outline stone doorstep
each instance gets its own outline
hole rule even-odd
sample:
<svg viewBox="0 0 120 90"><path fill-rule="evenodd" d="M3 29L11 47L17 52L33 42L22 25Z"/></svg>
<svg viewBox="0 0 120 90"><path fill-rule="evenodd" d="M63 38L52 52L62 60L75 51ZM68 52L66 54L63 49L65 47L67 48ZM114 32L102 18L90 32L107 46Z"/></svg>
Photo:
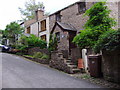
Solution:
<svg viewBox="0 0 120 90"><path fill-rule="evenodd" d="M77 68L77 65L66 65L69 67L73 68Z"/></svg>
<svg viewBox="0 0 120 90"><path fill-rule="evenodd" d="M70 63L65 63L68 65L75 65L73 63L69 62Z"/></svg>

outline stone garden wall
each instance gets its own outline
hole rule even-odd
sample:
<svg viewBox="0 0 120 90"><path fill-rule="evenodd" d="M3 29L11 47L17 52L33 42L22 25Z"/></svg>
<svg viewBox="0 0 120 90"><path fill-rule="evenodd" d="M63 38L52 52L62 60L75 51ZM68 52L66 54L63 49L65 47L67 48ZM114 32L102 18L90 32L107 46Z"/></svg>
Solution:
<svg viewBox="0 0 120 90"><path fill-rule="evenodd" d="M59 52L55 51L51 53L51 59L49 63L49 66L56 69L69 73L71 72L70 69L65 62L63 58L63 55L58 53Z"/></svg>
<svg viewBox="0 0 120 90"><path fill-rule="evenodd" d="M28 52L29 55L32 55L36 52L40 52L45 54L50 55L50 53L48 49L40 49L39 47L35 47L28 50Z"/></svg>
<svg viewBox="0 0 120 90"><path fill-rule="evenodd" d="M115 50L117 51L113 51L109 52L103 51L103 56L102 54L103 58L102 56L103 60L102 58L103 71L103 75L106 80L114 82L120 83L120 50Z"/></svg>
<svg viewBox="0 0 120 90"><path fill-rule="evenodd" d="M26 58L39 63L44 64L49 64L49 61L51 60L47 59L42 59L34 58L27 56L23 56Z"/></svg>
<svg viewBox="0 0 120 90"><path fill-rule="evenodd" d="M81 58L82 58L82 50L81 52L80 48L74 48L72 49L71 50L71 59L73 63L78 64L78 59Z"/></svg>

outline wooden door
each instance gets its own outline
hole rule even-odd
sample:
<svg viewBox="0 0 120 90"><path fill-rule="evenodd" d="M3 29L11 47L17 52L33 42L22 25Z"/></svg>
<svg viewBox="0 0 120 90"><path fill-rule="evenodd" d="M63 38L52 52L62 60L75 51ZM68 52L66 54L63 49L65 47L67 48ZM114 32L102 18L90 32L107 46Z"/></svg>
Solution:
<svg viewBox="0 0 120 90"><path fill-rule="evenodd" d="M71 31L70 33L69 31L69 54L71 54L71 50L72 48L76 48L76 47L75 43L72 42L75 36L76 36L76 32Z"/></svg>

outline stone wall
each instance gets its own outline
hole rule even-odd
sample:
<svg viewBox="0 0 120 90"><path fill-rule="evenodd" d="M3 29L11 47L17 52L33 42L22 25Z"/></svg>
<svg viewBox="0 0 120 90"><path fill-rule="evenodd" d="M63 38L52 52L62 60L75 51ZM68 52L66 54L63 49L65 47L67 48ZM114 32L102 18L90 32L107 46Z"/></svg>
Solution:
<svg viewBox="0 0 120 90"><path fill-rule="evenodd" d="M76 3L74 4L69 6L61 10L59 10L61 15L61 22L66 23L68 23L74 26L78 31L79 32L81 30L83 30L83 27L85 23L88 19L87 15L86 17L83 17L83 14L85 13L79 13L78 10L78 4ZM117 2L107 2L107 5L108 7L111 11L110 16L114 18L115 18L118 23L119 26L120 24L118 20L118 18L120 15L117 14L119 14L120 2L119 3ZM50 18L50 22L49 24L50 28L50 32L52 30L53 26L54 26L56 21L56 17L55 13L49 16ZM88 9L95 3L92 2L86 2L86 9ZM116 25L115 30L117 27Z"/></svg>
<svg viewBox="0 0 120 90"><path fill-rule="evenodd" d="M34 58L26 56L24 56L24 57L33 61L36 62L43 64L49 64L49 61L51 60L47 59L44 59Z"/></svg>
<svg viewBox="0 0 120 90"><path fill-rule="evenodd" d="M79 33L79 30L83 30L83 26L88 18L89 17L83 17L83 14L85 13L81 13L81 15L78 11L78 4L76 4L78 3L74 4L70 6L67 7L69 8L66 8L62 10L61 10L60 14L62 15L61 20L61 22L66 23L68 23L74 26L78 31ZM54 26L56 21L55 18L56 18L55 14L51 14L53 15L50 15L50 24L49 22L50 30L51 31L53 27ZM87 2L86 5L87 10L89 7L90 9L90 6L94 3L90 2Z"/></svg>
<svg viewBox="0 0 120 90"><path fill-rule="evenodd" d="M109 52L105 51L101 52L103 53L102 57L103 55L102 59L102 63L103 67L102 65L103 69L102 67L103 71L103 75L106 80L118 83L120 83L120 50L115 50L117 51L113 51Z"/></svg>
<svg viewBox="0 0 120 90"><path fill-rule="evenodd" d="M39 47L36 47L28 49L28 53L29 55L33 55L34 53L39 52L49 55L50 55L50 53L48 49L40 49Z"/></svg>
<svg viewBox="0 0 120 90"><path fill-rule="evenodd" d="M53 33L54 34L58 32L60 32L60 42L58 42L58 47L57 48L59 51L64 50L69 50L69 41L67 37L69 37L69 33L66 31L64 31L57 25ZM64 35L64 37L61 36Z"/></svg>
<svg viewBox="0 0 120 90"><path fill-rule="evenodd" d="M76 64L77 66L78 62L78 59L81 58L82 58L82 50L81 52L80 48L73 48L71 51L71 56L72 62Z"/></svg>
<svg viewBox="0 0 120 90"><path fill-rule="evenodd" d="M49 63L49 66L56 69L63 71L67 73L70 73L71 72L69 67L67 65L62 57L62 55L59 56L57 51L55 51L51 53L51 59Z"/></svg>

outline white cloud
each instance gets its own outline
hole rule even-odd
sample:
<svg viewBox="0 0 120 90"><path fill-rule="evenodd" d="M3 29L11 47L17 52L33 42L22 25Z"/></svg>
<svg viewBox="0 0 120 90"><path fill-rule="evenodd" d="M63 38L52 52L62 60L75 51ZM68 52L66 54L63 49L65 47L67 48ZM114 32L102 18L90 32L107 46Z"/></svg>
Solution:
<svg viewBox="0 0 120 90"><path fill-rule="evenodd" d="M18 9L18 7L24 7L24 3L29 0L1 0L0 3L0 29L5 29L5 26L11 22L13 21L20 20L21 18L20 13ZM38 1L43 2L45 6L45 10L48 12L52 13L65 7L77 1L80 1L78 0L35 0Z"/></svg>

